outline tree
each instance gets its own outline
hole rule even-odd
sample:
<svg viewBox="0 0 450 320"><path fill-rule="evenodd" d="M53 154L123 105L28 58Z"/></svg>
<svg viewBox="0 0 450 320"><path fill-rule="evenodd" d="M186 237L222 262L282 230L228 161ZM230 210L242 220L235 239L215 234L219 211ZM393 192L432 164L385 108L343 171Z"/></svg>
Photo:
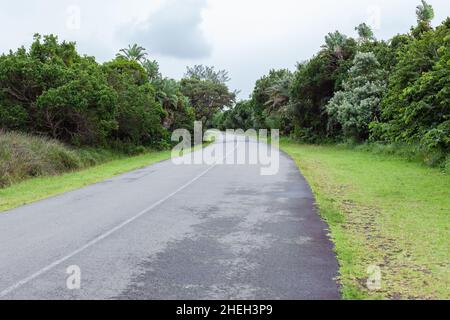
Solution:
<svg viewBox="0 0 450 320"><path fill-rule="evenodd" d="M217 128L221 130L232 129L238 129L247 130L253 128L253 121L252 117L253 111L252 100L245 100L239 102L232 108L228 110L218 112L214 117L213 124L214 128Z"/></svg>
<svg viewBox="0 0 450 320"><path fill-rule="evenodd" d="M271 86L267 88L267 92L269 99L265 105L269 107L269 111L279 111L288 104L290 97L290 87L292 80L292 74L289 70L282 78L278 80Z"/></svg>
<svg viewBox="0 0 450 320"><path fill-rule="evenodd" d="M181 87L179 82L175 80L167 78L159 79L154 82L156 89L156 96L166 113L166 117L164 118L163 125L170 130L178 129L180 128L189 129L193 128L193 124L195 120L195 116L194 111L191 107L188 97L184 96L181 91Z"/></svg>
<svg viewBox="0 0 450 320"><path fill-rule="evenodd" d="M157 61L155 60L149 60L145 59L142 64L142 65L145 69L147 73L148 79L150 82L154 82L159 79L161 79L162 76L159 70L159 65Z"/></svg>
<svg viewBox="0 0 450 320"><path fill-rule="evenodd" d="M327 112L329 117L330 125L338 124L342 129L345 137L355 139L359 141L367 139L369 134L369 125L372 121L376 120L380 113L380 104L386 85L384 80L385 74L376 58L374 54L370 53L358 53L355 57L352 68L349 71L349 79L343 83L343 91L337 91L326 107Z"/></svg>
<svg viewBox="0 0 450 320"><path fill-rule="evenodd" d="M322 48L327 50L333 54L339 60L345 59L344 58L344 47L347 40L347 37L339 32L340 31L336 31L333 33L329 33L325 37L325 43L322 47Z"/></svg>
<svg viewBox="0 0 450 320"><path fill-rule="evenodd" d="M0 123L3 128L12 129L17 129L28 132L47 135L74 144L95 144L104 143L107 136L116 125L117 96L113 89L109 87L105 77L100 67L93 58L79 56L76 51L75 44L70 42L59 42L57 37L51 35L45 36L35 35L30 49L21 48L16 51L0 57Z"/></svg>
<svg viewBox="0 0 450 320"><path fill-rule="evenodd" d="M53 138L77 145L94 145L105 144L108 136L117 126L116 116L117 112L117 95L115 91L109 87L104 76L99 71L90 75L78 70L68 82L61 86L49 89L39 96L36 102L37 110L37 115L39 120L37 130L48 134Z"/></svg>
<svg viewBox="0 0 450 320"><path fill-rule="evenodd" d="M236 96L234 92L230 92L229 88L224 83L209 81L211 80L203 80L193 77L189 78L185 78L181 80L181 90L183 95L189 98L190 103L195 111L196 119L202 121L205 128L212 125L213 116L219 111L232 106L235 100Z"/></svg>
<svg viewBox="0 0 450 320"><path fill-rule="evenodd" d="M108 78L109 83L116 88L120 85L117 81L122 82L124 76L126 77L136 85L142 85L148 82L147 72L140 64L135 61L127 60L122 57L117 57L117 58L109 62L104 63L102 67Z"/></svg>
<svg viewBox="0 0 450 320"><path fill-rule="evenodd" d="M257 122L260 123L259 128L264 128L279 129L282 133L289 134L292 128L292 122L290 108L290 89L293 77L292 73L288 70L280 70L280 72L275 72L270 75L275 76L271 79L269 74L270 85L265 90L266 99L262 111L258 115L254 115L253 119L261 119Z"/></svg>
<svg viewBox="0 0 450 320"><path fill-rule="evenodd" d="M174 122L174 118L180 102L181 97L180 92L180 87L176 80L166 78L159 81L155 83L157 90L156 95L158 100L163 107L167 114L167 116L164 121L164 125L167 129L172 126Z"/></svg>
<svg viewBox="0 0 450 320"><path fill-rule="evenodd" d="M421 0L421 5L417 6L416 11L417 20L418 24L416 27L411 29L411 32L415 38L420 38L422 34L432 29L431 24L432 19L433 21L434 15L434 11L433 7L423 0Z"/></svg>
<svg viewBox="0 0 450 320"><path fill-rule="evenodd" d="M360 41L365 42L372 40L374 40L374 34L370 26L365 23L360 23L355 29L358 33L358 34Z"/></svg>
<svg viewBox="0 0 450 320"><path fill-rule="evenodd" d="M146 50L146 49L136 44L132 45L130 45L126 48L121 49L117 55L117 57L121 57L128 60L142 63L147 55Z"/></svg>
<svg viewBox="0 0 450 320"><path fill-rule="evenodd" d="M417 19L418 23L424 22L430 26L432 19L433 21L434 15L434 11L433 7L424 0L421 0L421 5L417 6L416 11Z"/></svg>
<svg viewBox="0 0 450 320"><path fill-rule="evenodd" d="M118 125L113 131L111 135L117 141L135 146L158 146L161 140L165 138L166 133L161 123L166 114L157 100L154 86L146 81L146 71L141 65L134 61L129 61L119 57L112 61L105 63L103 67L110 85L117 92L118 100L117 121Z"/></svg>
<svg viewBox="0 0 450 320"><path fill-rule="evenodd" d="M196 65L192 67L187 67L187 70L184 76L186 78L193 78L198 80L209 81L215 83L221 84L225 84L226 82L230 81L227 70L220 70L216 71L214 67L205 66L201 65Z"/></svg>
<svg viewBox="0 0 450 320"><path fill-rule="evenodd" d="M449 106L450 98L449 90L450 86L448 61L450 56L450 18L447 18L440 26L409 42L399 53L398 63L389 77L389 85L385 96L382 102L382 119L372 127L372 135L374 139L389 142L404 142L416 145L420 144L427 149L431 148L443 151L449 149L448 139L450 128L449 129L450 110Z"/></svg>
<svg viewBox="0 0 450 320"><path fill-rule="evenodd" d="M292 79L292 73L286 69L275 70L271 69L268 74L257 80L251 97L253 109L253 118L254 122L253 126L257 129L270 127L266 120L270 117L277 117L279 112L285 113L285 109L290 99L290 86Z"/></svg>
<svg viewBox="0 0 450 320"><path fill-rule="evenodd" d="M337 32L326 38L326 43L321 51L310 60L298 65L297 70L294 74L290 88L290 107L295 128L295 135L299 138L307 141L314 142L320 141L328 137L333 137L336 133L327 125L328 121L328 115L326 111L326 105L333 96L334 92L342 89L342 83L348 78L348 71L352 64L357 46L355 41ZM336 44L339 48L337 51Z"/></svg>

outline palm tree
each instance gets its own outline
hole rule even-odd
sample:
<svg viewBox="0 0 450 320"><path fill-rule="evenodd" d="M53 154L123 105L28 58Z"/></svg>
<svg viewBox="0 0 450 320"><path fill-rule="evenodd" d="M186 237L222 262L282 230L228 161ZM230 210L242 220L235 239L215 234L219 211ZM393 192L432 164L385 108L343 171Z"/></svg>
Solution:
<svg viewBox="0 0 450 320"><path fill-rule="evenodd" d="M151 81L149 82L154 82L159 79L161 78L161 74L159 71L159 65L157 61L155 60L151 61L151 60L144 59L144 60L142 63L142 65L147 72L148 78Z"/></svg>
<svg viewBox="0 0 450 320"><path fill-rule="evenodd" d="M182 106L185 101L180 98L179 92L180 90L178 82L176 80L164 78L165 79L159 79L154 82L157 89L156 93L156 97L167 114L167 116L164 120L164 125L167 129L172 125L175 119L175 110Z"/></svg>
<svg viewBox="0 0 450 320"><path fill-rule="evenodd" d="M328 34L325 38L325 43L326 44L321 47L329 51L334 55L335 55L338 60L342 60L344 57L344 47L347 40L347 37L339 32L340 31L336 31L333 33L328 33Z"/></svg>
<svg viewBox="0 0 450 320"><path fill-rule="evenodd" d="M290 87L292 80L292 74L286 74L283 78L279 79L276 83L268 88L266 92L270 98L269 99L266 104L269 108L270 111L280 111L289 103L290 91Z"/></svg>
<svg viewBox="0 0 450 320"><path fill-rule="evenodd" d="M431 22L434 17L434 10L432 6L426 2L427 1L422 0L421 5L417 6L416 11L418 25L414 28L411 29L412 35L416 38L420 38L422 34L432 29Z"/></svg>
<svg viewBox="0 0 450 320"><path fill-rule="evenodd" d="M417 7L416 11L417 19L418 23L424 23L428 26L432 25L431 24L431 20L433 20L434 16L434 11L433 7L426 2L427 1L421 0L422 4L418 6Z"/></svg>
<svg viewBox="0 0 450 320"><path fill-rule="evenodd" d="M358 33L359 39L362 42L366 42L374 39L374 34L370 26L365 23L362 23L358 25L355 29Z"/></svg>
<svg viewBox="0 0 450 320"><path fill-rule="evenodd" d="M132 45L134 46L129 45L128 48L125 48L121 49L117 55L117 57L121 57L131 61L139 62L140 63L144 60L147 55L145 52L146 49L136 44Z"/></svg>

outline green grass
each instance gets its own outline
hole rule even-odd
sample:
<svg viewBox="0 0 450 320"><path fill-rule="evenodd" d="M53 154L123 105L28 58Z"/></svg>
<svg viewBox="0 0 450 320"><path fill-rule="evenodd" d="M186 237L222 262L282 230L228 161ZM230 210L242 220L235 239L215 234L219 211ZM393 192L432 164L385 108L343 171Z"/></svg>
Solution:
<svg viewBox="0 0 450 320"><path fill-rule="evenodd" d="M112 160L125 156L123 152L98 148L75 148L64 144L56 140L24 133L14 132L7 132L0 130L0 188L9 186L13 184L33 177L57 175L76 170L82 169Z"/></svg>
<svg viewBox="0 0 450 320"><path fill-rule="evenodd" d="M162 151L158 152L152 152L137 156L123 158L114 160L79 171L67 173L55 176L46 176L29 179L0 190L0 212L14 208L26 204L73 190L105 180L119 174L144 167L163 160L169 159L171 155L171 151Z"/></svg>
<svg viewBox="0 0 450 320"><path fill-rule="evenodd" d="M76 189L105 180L119 174L147 166L171 157L171 151L148 151L142 155L128 156L124 152L94 148L73 148L55 140L16 132L5 132L0 130L0 212ZM210 139L202 144L191 149L196 150L212 143L214 139ZM185 153L192 150L184 150Z"/></svg>
<svg viewBox="0 0 450 320"><path fill-rule="evenodd" d="M344 299L449 299L449 260L450 202L450 177L439 169L431 168L417 162L407 161L397 157L360 150L336 146L316 146L299 144L285 140L280 147L294 159L312 187L320 213L329 226L340 266L340 280ZM367 268L370 264L381 267L382 277L381 289L376 291L367 290Z"/></svg>

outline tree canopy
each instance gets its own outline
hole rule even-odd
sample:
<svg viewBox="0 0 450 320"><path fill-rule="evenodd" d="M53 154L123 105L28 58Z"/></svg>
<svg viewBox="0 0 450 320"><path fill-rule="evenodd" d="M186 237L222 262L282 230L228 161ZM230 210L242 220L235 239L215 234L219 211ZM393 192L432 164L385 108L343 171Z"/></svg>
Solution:
<svg viewBox="0 0 450 320"><path fill-rule="evenodd" d="M249 126L250 121L253 128L279 128L283 133L308 142L343 141L350 139L354 141L412 145L417 151L427 155L425 159L429 164L438 163L447 157L450 147L450 17L434 29L430 23L434 17L433 7L423 0L416 9L418 24L410 29L409 33L394 35L389 41L377 40L370 26L363 22L356 27L357 40L338 31L328 33L319 52L310 59L299 63L293 74L288 70L270 70L268 74L256 81L251 97L234 108L215 116L215 122L221 127Z"/></svg>

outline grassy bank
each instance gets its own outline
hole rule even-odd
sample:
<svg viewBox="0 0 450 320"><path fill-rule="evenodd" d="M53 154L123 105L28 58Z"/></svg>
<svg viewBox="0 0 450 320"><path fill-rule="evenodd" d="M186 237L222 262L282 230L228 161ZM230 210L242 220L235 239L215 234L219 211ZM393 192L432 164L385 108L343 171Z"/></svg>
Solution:
<svg viewBox="0 0 450 320"><path fill-rule="evenodd" d="M407 299L421 298L426 299L437 298L450 299L448 291L449 268L448 237L450 222L450 177L441 170L427 167L417 162L409 162L393 156L335 146L319 146L303 145L284 140L280 147L292 156L311 185L315 194L320 212L329 225L340 265L340 279L344 298L349 299L378 298ZM368 277L367 268L372 265L381 267L381 289L372 291L367 289L366 282Z"/></svg>
<svg viewBox="0 0 450 320"><path fill-rule="evenodd" d="M4 181L0 185L0 212L14 208L105 180L122 173L141 168L171 158L171 150L157 151L148 151L142 155L130 156L117 151L98 149L78 149L69 147L55 140L18 133L11 133L0 132L0 181ZM195 150L213 143L213 138L202 144L191 149Z"/></svg>
<svg viewBox="0 0 450 320"><path fill-rule="evenodd" d="M82 169L125 156L124 154L116 151L102 149L86 148L73 148L53 139L15 132L5 132L0 130L0 188L5 187L32 177L47 176L57 175L71 171Z"/></svg>
<svg viewBox="0 0 450 320"><path fill-rule="evenodd" d="M6 188L0 189L0 212L49 197L80 188L113 177L113 176L146 166L164 160L169 159L171 155L171 151L162 151L158 152L152 152L137 156L129 157L125 157L114 160L79 171L72 172L54 176L45 176L29 179L12 185Z"/></svg>

